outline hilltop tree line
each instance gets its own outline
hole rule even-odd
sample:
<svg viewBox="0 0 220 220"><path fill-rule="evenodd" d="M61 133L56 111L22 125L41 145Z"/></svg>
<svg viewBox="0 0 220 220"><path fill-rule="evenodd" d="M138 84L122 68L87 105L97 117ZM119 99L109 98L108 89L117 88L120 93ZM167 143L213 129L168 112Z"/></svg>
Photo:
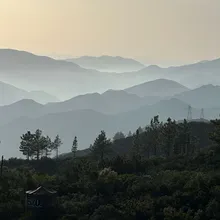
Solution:
<svg viewBox="0 0 220 220"><path fill-rule="evenodd" d="M128 152L128 156L134 157L136 156L145 157L149 158L153 156L158 156L171 157L175 155L182 155L184 154L189 155L194 153L199 150L198 137L192 135L190 124L185 119L182 123L178 123L170 118L167 119L167 122L163 123L159 121L159 116L155 116L150 122L150 124L144 128L139 127L133 135L130 131L127 137L132 137L133 141L133 145L132 149ZM49 157L54 150L58 159L59 149L63 143L58 134L52 142L50 136L44 136L39 128L34 134L29 131L21 136L20 151L25 155L27 159L34 158L38 160L42 157ZM101 131L101 132L95 140L93 144L90 145L90 154L100 161L104 161L104 157L108 157L114 153L114 149L112 149L112 145L119 140L127 138L123 132L117 132L114 136L112 140L107 138L105 131ZM78 144L78 140L76 136L75 136L72 144L71 151L74 158L75 158L77 154Z"/></svg>
<svg viewBox="0 0 220 220"><path fill-rule="evenodd" d="M163 123L159 121L159 116L155 116L151 121L149 126L146 126L144 129L139 127L134 134L131 135L132 139L132 148L127 151L127 156L131 158L148 158L153 157L162 156L167 158L179 155L192 155L199 150L198 137L192 135L190 123L186 122L188 121L184 119L183 123L178 123L170 118L167 119L167 122ZM102 130L100 134L96 139L93 145L90 146L91 155L92 155L96 158L102 163L105 158L115 154L115 151L112 147L114 142L121 139L125 139L125 135L121 132L117 132L114 137L112 141L106 137L106 133Z"/></svg>
<svg viewBox="0 0 220 220"><path fill-rule="evenodd" d="M44 157L48 158L54 150L57 158L59 157L59 149L63 143L59 135L56 135L55 140L54 138L53 142L49 136L44 136L41 130L37 129L34 133L30 133L32 132L28 131L20 137L21 139L19 149L26 158L27 160L31 159L35 159L38 160L43 157ZM72 146L71 150L75 158L76 154L78 145L78 141L76 135L75 137Z"/></svg>

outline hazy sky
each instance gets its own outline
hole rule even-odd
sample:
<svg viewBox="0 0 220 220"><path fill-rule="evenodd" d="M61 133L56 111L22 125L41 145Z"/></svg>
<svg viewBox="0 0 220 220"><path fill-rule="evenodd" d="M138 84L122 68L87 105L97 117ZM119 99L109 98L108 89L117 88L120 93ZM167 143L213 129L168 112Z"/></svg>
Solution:
<svg viewBox="0 0 220 220"><path fill-rule="evenodd" d="M220 57L220 0L0 0L0 48L12 48L29 51L39 54L58 56L70 56L93 55L99 56L104 54L113 55L117 55L136 58L147 63L158 64L176 64L194 62L198 60L209 59Z"/></svg>

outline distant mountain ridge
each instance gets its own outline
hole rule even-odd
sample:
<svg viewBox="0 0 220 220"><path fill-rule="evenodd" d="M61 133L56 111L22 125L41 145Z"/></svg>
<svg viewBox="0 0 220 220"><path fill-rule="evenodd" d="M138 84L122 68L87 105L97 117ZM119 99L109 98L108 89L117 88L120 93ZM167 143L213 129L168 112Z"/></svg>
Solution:
<svg viewBox="0 0 220 220"><path fill-rule="evenodd" d="M183 101L188 103L198 108L209 108L220 107L220 86L215 86L211 84L207 84L209 85L204 85L195 89L188 91L175 95L176 98Z"/></svg>
<svg viewBox="0 0 220 220"><path fill-rule="evenodd" d="M77 58L67 59L67 61L75 63L84 68L89 69L93 69L101 71L113 72L117 72L136 71L144 68L146 66L141 63L133 59L129 58L125 58L118 56L114 57L105 55L105 56L96 57L90 56L84 56Z"/></svg>
<svg viewBox="0 0 220 220"><path fill-rule="evenodd" d="M101 94L97 93L93 93L82 95L77 96L65 101L57 103L52 103L45 106L45 111L48 112L61 112L77 110L84 109L90 109L101 113L108 114L117 114L121 112L124 112L132 110L140 107L141 106L148 104L146 103L152 104L153 102L154 101L146 98L144 99L133 94L129 94L123 90L119 91L113 90L109 90Z"/></svg>
<svg viewBox="0 0 220 220"><path fill-rule="evenodd" d="M203 86L194 90L191 90L175 82L161 79L163 80L156 80L152 82L147 82L147 85L154 85L152 92L148 92L142 95L150 94L153 95L156 87L156 93L160 87L162 93L157 96L143 96L141 97L123 90L108 90L102 94L94 93L77 96L65 101L59 102L51 102L45 105L41 105L37 108L37 103L28 98L17 102L12 105L10 105L0 108L2 119L0 119L0 126L3 122L5 123L13 120L17 117L22 116L41 117L41 116L53 113L61 113L73 111L88 110L92 110L104 114L112 115L123 114L127 112L135 111L140 108L147 106L158 106L157 108L162 109L158 105L164 106L170 99L172 104L177 103L177 107L181 105L180 102L186 106L191 105L199 109L204 108L215 109L220 107L218 104L220 87L209 85ZM186 91L176 94L176 90L169 96L164 96L163 91L167 90L167 81L170 85L175 85L171 88L179 88L186 90ZM14 107L17 114L10 114L11 111L6 109ZM139 86L144 86L146 90L146 84L136 85ZM151 88L147 86L148 91ZM176 108L174 104L172 108ZM185 111L187 111L186 107Z"/></svg>
<svg viewBox="0 0 220 220"><path fill-rule="evenodd" d="M39 56L28 52L9 49L0 49L0 76L2 80L18 86L27 90L42 90L55 95L59 94L59 98L64 99L64 98L82 93L86 93L94 91L101 91L107 90L104 88L114 88L114 74L110 74L104 75L100 72L95 70L89 70L81 67L77 64L61 60L56 60L49 57L43 56Z"/></svg>
<svg viewBox="0 0 220 220"><path fill-rule="evenodd" d="M32 99L42 104L45 104L49 102L58 102L59 100L59 99L45 92L41 91L33 91L29 92L22 89L16 87L12 85L2 82L0 82L0 106L4 105L8 105L16 102L23 99Z"/></svg>
<svg viewBox="0 0 220 220"><path fill-rule="evenodd" d="M4 116L7 114L9 120L0 126L1 151L6 157L11 156L16 156L21 155L18 150L20 139L20 135L29 130L33 131L37 129L42 129L45 134L54 138L56 134L59 134L63 141L63 145L61 149L61 153L70 152L71 147L74 136L77 136L79 141L79 149L88 148L97 136L101 130L105 130L110 138L118 131L126 133L130 130L134 131L136 129L140 126L145 127L149 122L152 117L158 114L161 120L165 121L169 117L171 117L177 121L187 117L188 103L183 102L173 97L172 99L160 101L152 105L145 105L139 108L113 115L109 115L89 109L82 109L63 112L49 113L45 114L43 106L29 100L25 100L19 103L16 103L10 106L0 108L1 119L7 120ZM217 113L219 112L220 108L216 109L205 109L207 119L214 118ZM193 118L200 118L200 109L193 108ZM27 105L28 107L23 107Z"/></svg>
<svg viewBox="0 0 220 220"><path fill-rule="evenodd" d="M124 90L129 93L135 94L141 97L148 96L159 96L163 97L170 96L187 91L190 89L172 80L162 79L158 79L156 80L150 81L131 87Z"/></svg>
<svg viewBox="0 0 220 220"><path fill-rule="evenodd" d="M66 68L70 68L81 69L81 67L76 64L72 63L73 64L69 64L64 61L58 60L45 56L36 55L32 53L24 51L15 50L11 49L0 49L0 63L1 69L12 70L19 67L22 68L26 69L28 67L49 68L53 68L57 67L61 65L65 66Z"/></svg>
<svg viewBox="0 0 220 220"><path fill-rule="evenodd" d="M146 81L146 78L148 78L148 81L157 79L162 78L173 80L179 82L180 84L187 85L187 87L195 88L196 87L206 84L219 84L220 86L220 74L219 76L220 68L220 58L203 62L199 62L191 64L179 66L173 66L165 68L160 67L154 65L148 66L138 71L130 73L125 73L124 72L123 77L127 76L135 78L141 80Z"/></svg>
<svg viewBox="0 0 220 220"><path fill-rule="evenodd" d="M91 93L96 92L101 93L109 89L120 90L134 86L143 82L150 81L162 78L172 80L184 85L192 89L205 84L211 84L220 85L220 78L219 74L220 68L220 59L213 60L205 62L200 62L188 65L164 68L155 65L151 65L146 67L136 63L139 67L134 70L131 64L127 71L123 70L123 73L110 72L108 71L102 72L92 69L83 68L72 62L68 62L65 60L57 60L44 56L38 56L28 52L9 49L0 49L0 74L1 80L15 85L28 91L35 90L41 90L55 95L60 99L64 100L80 94ZM132 61L126 60L127 63L132 63ZM121 58L116 58L121 62Z"/></svg>

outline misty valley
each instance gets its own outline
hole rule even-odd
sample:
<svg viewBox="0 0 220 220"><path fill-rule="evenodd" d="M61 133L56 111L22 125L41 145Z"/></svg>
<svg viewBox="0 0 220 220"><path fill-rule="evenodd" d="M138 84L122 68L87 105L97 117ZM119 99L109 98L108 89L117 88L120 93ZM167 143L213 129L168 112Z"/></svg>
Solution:
<svg viewBox="0 0 220 220"><path fill-rule="evenodd" d="M44 0L0 0L0 220L220 220L220 30L220 0Z"/></svg>
<svg viewBox="0 0 220 220"><path fill-rule="evenodd" d="M147 66L133 59L109 56L92 57L88 56L70 59L54 59L44 56L39 56L23 51L0 49L0 56L0 132L0 152L2 156L0 178L0 219L77 219L81 220L154 219L186 219L191 220L220 219L220 199L219 195L220 183L220 76L220 59L180 66L163 68L155 65Z"/></svg>

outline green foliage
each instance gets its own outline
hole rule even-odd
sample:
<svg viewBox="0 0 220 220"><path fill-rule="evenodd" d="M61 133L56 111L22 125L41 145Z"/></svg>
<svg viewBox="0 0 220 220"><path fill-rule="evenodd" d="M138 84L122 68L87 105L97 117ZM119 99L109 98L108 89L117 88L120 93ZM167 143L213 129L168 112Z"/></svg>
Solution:
<svg viewBox="0 0 220 220"><path fill-rule="evenodd" d="M173 121L172 122L171 118L168 118L167 122L163 125L162 129L163 139L163 150L166 157L168 157L173 156L175 149L176 140L178 136L178 127L175 120Z"/></svg>
<svg viewBox="0 0 220 220"><path fill-rule="evenodd" d="M61 139L60 139L59 135L57 135L52 143L52 149L56 151L56 158L58 158L59 154L59 148L61 147L62 143Z"/></svg>
<svg viewBox="0 0 220 220"><path fill-rule="evenodd" d="M33 152L34 154L33 150L32 145L34 137L34 136L29 130L27 133L22 135L21 138L20 146L19 149L23 154L23 155L27 157L28 161L30 157L33 156Z"/></svg>
<svg viewBox="0 0 220 220"><path fill-rule="evenodd" d="M103 131L101 131L101 132L98 136L94 142L93 146L92 144L90 148L90 149L93 156L98 159L100 163L103 163L105 157L109 152L110 154L111 148L110 149L111 145L111 140L106 137L106 133Z"/></svg>
<svg viewBox="0 0 220 220"><path fill-rule="evenodd" d="M58 135L52 143L49 137L44 137L39 129L33 134L29 132L22 136L20 150L27 158L38 157L42 160L24 160L13 158L4 161L2 176L0 180L0 219L27 219L28 213L24 213L24 192L42 185L57 191L57 207L53 214L53 219L101 220L128 220L138 219L163 220L204 220L209 219L216 220L220 219L220 153L218 132L219 126L218 122L213 123L214 129L210 136L211 140L215 142L217 146L202 148L204 132L198 139L193 131L194 125L186 121L178 123L170 119L165 123L160 123L158 115L152 119L150 125L141 133L139 128L133 136L117 140L113 143L107 138L105 132L101 131L91 147L91 154L81 157L70 157L53 159L47 158L52 150L57 150L62 143ZM200 124L195 130L200 130L203 125L208 135L208 124ZM77 137L73 143L77 148Z"/></svg>
<svg viewBox="0 0 220 220"><path fill-rule="evenodd" d="M161 152L160 153L161 139L161 129L163 125L159 120L159 116L156 116L151 120L150 125L151 126L146 127L146 130L148 138L148 143L147 143L149 147L152 151L153 155L158 156Z"/></svg>
<svg viewBox="0 0 220 220"><path fill-rule="evenodd" d="M76 135L75 138L74 138L71 151L72 151L74 159L76 156L76 154L78 145L78 141Z"/></svg>
<svg viewBox="0 0 220 220"><path fill-rule="evenodd" d="M21 140L19 149L28 160L31 158L35 157L38 161L39 160L41 156L42 158L43 156L47 157L49 156L52 149L52 144L51 140L47 135L46 137L42 135L42 131L38 129L37 129L35 133L32 133L29 131L21 136Z"/></svg>

